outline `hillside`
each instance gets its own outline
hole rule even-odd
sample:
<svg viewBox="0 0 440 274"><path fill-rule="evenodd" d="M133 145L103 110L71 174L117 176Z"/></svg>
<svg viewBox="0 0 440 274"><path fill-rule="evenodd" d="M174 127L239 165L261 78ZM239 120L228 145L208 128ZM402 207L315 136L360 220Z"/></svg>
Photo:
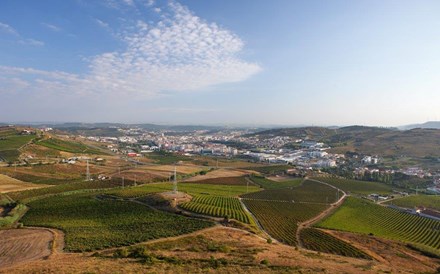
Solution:
<svg viewBox="0 0 440 274"><path fill-rule="evenodd" d="M426 156L436 157L440 157L440 129L419 128L402 131L392 128L369 127L359 126L350 126L336 129L332 129L321 127L287 128L279 129L275 129L258 132L252 135L262 138L269 138L275 136L289 136L295 138L310 139L327 143L332 147L334 152L343 153L349 151L367 154L377 154L385 156L393 156L428 157Z"/></svg>

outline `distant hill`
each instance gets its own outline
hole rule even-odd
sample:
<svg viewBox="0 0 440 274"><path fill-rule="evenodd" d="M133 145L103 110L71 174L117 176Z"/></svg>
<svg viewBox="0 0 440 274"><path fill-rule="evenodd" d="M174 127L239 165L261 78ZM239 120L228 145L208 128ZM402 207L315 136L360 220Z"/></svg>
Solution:
<svg viewBox="0 0 440 274"><path fill-rule="evenodd" d="M408 130L418 128L423 128L436 129L440 129L440 121L430 121L420 124L418 124L406 125L399 128L403 130Z"/></svg>
<svg viewBox="0 0 440 274"><path fill-rule="evenodd" d="M349 151L367 154L376 154L384 156L399 156L422 157L440 157L440 129L436 129L420 128L402 131L395 128L367 127L362 126L350 126L332 129L321 127L287 128L267 130L255 133L247 136L257 136L264 138L269 138L275 136L289 136L295 138L309 139L324 142L328 144L333 148L333 152L342 153Z"/></svg>

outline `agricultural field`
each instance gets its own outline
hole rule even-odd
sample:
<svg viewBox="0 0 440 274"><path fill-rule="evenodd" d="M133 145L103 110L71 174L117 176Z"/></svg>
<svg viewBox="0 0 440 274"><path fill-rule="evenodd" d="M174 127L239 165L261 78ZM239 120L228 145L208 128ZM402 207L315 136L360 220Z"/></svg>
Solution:
<svg viewBox="0 0 440 274"><path fill-rule="evenodd" d="M39 226L57 228L65 231L65 250L74 252L89 251L112 247L124 246L159 238L175 236L192 232L212 226L211 222L183 217L178 215L161 212L133 202L109 200L97 200L92 194L77 194L66 196L55 196L34 201L29 204L30 209L27 214L23 217L22 222L27 226Z"/></svg>
<svg viewBox="0 0 440 274"><path fill-rule="evenodd" d="M276 189L271 189L265 190L258 192L245 194L240 197L247 199L267 200L280 201L285 201L297 203L315 203L330 204L336 202L341 196L342 198L343 193L329 186L314 181L306 180L300 185L301 186Z"/></svg>
<svg viewBox="0 0 440 274"><path fill-rule="evenodd" d="M200 214L223 218L226 217L237 220L244 223L251 224L253 219L246 213L241 204L238 198L224 197L197 196L189 202L181 204L180 207L186 210L194 212Z"/></svg>
<svg viewBox="0 0 440 274"><path fill-rule="evenodd" d="M243 176L248 175L253 172L251 172L246 170L232 169L226 169L221 168L208 172L207 174L203 175L195 176L185 180L187 182L191 182L209 179L223 178L228 177L239 177Z"/></svg>
<svg viewBox="0 0 440 274"><path fill-rule="evenodd" d="M2 174L0 174L0 193L5 193L19 191L34 189L42 188L43 187L47 187L47 185L41 185L21 181Z"/></svg>
<svg viewBox="0 0 440 274"><path fill-rule="evenodd" d="M236 197L247 192L247 191L251 192L258 191L260 188L253 186L246 187L248 186L222 185L210 185L191 183L178 183L178 191L186 192L190 195L210 196L231 197ZM145 196L151 193L169 191L173 189L173 183L153 183L139 186L122 189L108 191L107 193L113 195L126 198L135 198Z"/></svg>
<svg viewBox="0 0 440 274"><path fill-rule="evenodd" d="M408 208L412 208L416 207L421 206L439 211L440 211L440 196L438 195L411 195L413 196L409 196L396 199L387 202L384 204L391 204L402 207Z"/></svg>
<svg viewBox="0 0 440 274"><path fill-rule="evenodd" d="M75 142L63 140L56 138L50 138L38 142L37 144L43 146L53 149L72 153L78 153L93 154L104 155L107 154L100 150L90 147L79 142Z"/></svg>
<svg viewBox="0 0 440 274"><path fill-rule="evenodd" d="M320 177L317 178L313 178L319 181L325 182L345 191L345 192L366 195L374 193L386 195L392 193L393 189L397 189L398 188L393 186L384 184L384 183L353 180L340 178Z"/></svg>
<svg viewBox="0 0 440 274"><path fill-rule="evenodd" d="M72 182L53 186L44 188L28 190L18 192L14 192L8 193L8 196L17 201L25 203L39 198L61 194L65 192L74 192L89 191L99 189L106 189L110 188L121 187L121 182L115 180L97 181L84 181L80 181ZM134 184L133 182L126 181L125 184L126 186Z"/></svg>
<svg viewBox="0 0 440 274"><path fill-rule="evenodd" d="M0 272L3 267L13 266L15 264L21 263L21 264L38 259L42 259L51 254L50 244L53 239L52 233L43 229L12 229L10 230L0 230Z"/></svg>
<svg viewBox="0 0 440 274"><path fill-rule="evenodd" d="M302 183L303 179L297 178L299 179L294 179L282 181L275 181L268 179L264 177L256 176L252 176L250 179L256 184L267 190L271 189L275 189L291 187L299 186Z"/></svg>
<svg viewBox="0 0 440 274"><path fill-rule="evenodd" d="M259 166L253 167L255 166L249 167L248 168L249 170L253 170L263 174L270 175L281 173L283 173L289 169L293 168L291 167L293 166L285 165L262 165L264 166Z"/></svg>
<svg viewBox="0 0 440 274"><path fill-rule="evenodd" d="M2 160L8 162L12 162L17 160L20 155L20 153L18 149L20 148L31 141L37 136L33 135L19 135L16 133L12 135L6 134L0 135L0 160Z"/></svg>
<svg viewBox="0 0 440 274"><path fill-rule="evenodd" d="M298 224L314 217L327 208L327 206L322 204L303 204L287 202L268 201L243 199L242 201L257 219L265 231L274 238L279 241L286 244L296 246L297 244L296 231L297 233Z"/></svg>
<svg viewBox="0 0 440 274"><path fill-rule="evenodd" d="M243 176L240 176L236 177L232 177L216 178L212 178L203 180L191 181L191 183L200 184L204 184L223 185L236 185L247 186L245 185L255 186L255 184L251 182L250 182Z"/></svg>
<svg viewBox="0 0 440 274"><path fill-rule="evenodd" d="M407 243L411 243L435 249L440 251L440 221L425 218L410 214L401 212L397 210L378 205L363 199L348 197L340 208L330 216L315 225L322 228L353 232L373 235L389 239L402 241Z"/></svg>
<svg viewBox="0 0 440 274"><path fill-rule="evenodd" d="M320 230L313 228L305 228L300 231L300 239L302 246L308 249L320 252L329 253L349 257L359 258L366 259L372 259L370 256L360 250L345 242L335 237Z"/></svg>

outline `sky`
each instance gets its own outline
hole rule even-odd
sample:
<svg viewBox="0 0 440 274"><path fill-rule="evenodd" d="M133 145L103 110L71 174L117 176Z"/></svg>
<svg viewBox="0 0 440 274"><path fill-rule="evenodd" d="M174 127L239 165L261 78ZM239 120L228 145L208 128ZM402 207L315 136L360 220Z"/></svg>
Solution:
<svg viewBox="0 0 440 274"><path fill-rule="evenodd" d="M257 125L313 125L317 126L354 125L397 126L440 119L440 1L370 0L299 1L291 0L74 0L1 0L0 5L0 122L118 122L127 123Z"/></svg>

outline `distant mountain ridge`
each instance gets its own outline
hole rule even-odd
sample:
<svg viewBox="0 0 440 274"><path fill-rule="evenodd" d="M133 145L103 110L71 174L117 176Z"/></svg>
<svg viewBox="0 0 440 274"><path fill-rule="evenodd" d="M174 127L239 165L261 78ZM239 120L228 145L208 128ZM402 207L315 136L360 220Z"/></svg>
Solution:
<svg viewBox="0 0 440 274"><path fill-rule="evenodd" d="M246 135L249 136L258 136L261 138L270 138L276 136L287 136L300 139L307 139L324 142L330 145L334 153L344 153L348 151L366 154L387 156L434 157L440 157L440 129L424 128L416 128L408 130L400 130L396 128L370 127L364 126L350 126L332 129L323 127L286 128L266 130Z"/></svg>
<svg viewBox="0 0 440 274"><path fill-rule="evenodd" d="M414 129L416 128L433 129L440 129L440 121L430 121L420 124L415 124L407 125L399 127L399 129L406 130Z"/></svg>

